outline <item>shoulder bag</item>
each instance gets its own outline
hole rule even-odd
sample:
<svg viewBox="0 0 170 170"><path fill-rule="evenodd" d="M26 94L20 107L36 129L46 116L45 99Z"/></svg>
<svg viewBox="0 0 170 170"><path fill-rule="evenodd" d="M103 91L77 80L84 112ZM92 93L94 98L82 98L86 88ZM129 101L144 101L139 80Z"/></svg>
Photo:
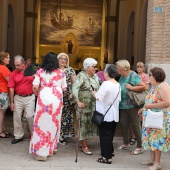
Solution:
<svg viewBox="0 0 170 170"><path fill-rule="evenodd" d="M145 90L141 92L129 91L128 90L127 94L131 100L134 106L137 107L142 107L144 105L146 96L148 95L149 91L150 90ZM132 78L132 73L131 75L131 80ZM131 82L130 84L132 85Z"/></svg>
<svg viewBox="0 0 170 170"><path fill-rule="evenodd" d="M145 122L145 126L146 128L150 128L163 129L163 115L164 113L162 111L158 112L154 112L149 109L148 108L146 117Z"/></svg>
<svg viewBox="0 0 170 170"><path fill-rule="evenodd" d="M115 99L104 115L96 110L96 107L95 110L93 113L93 115L91 121L98 126L101 125L104 120L104 118L109 110L116 100L120 92L120 85L119 87L119 91Z"/></svg>

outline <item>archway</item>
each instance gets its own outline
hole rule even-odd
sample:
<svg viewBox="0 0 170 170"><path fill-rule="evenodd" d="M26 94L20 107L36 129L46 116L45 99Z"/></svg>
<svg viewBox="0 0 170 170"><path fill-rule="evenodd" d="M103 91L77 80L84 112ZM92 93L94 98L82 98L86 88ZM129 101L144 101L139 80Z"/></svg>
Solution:
<svg viewBox="0 0 170 170"><path fill-rule="evenodd" d="M134 62L133 48L134 36L134 24L135 14L133 11L130 16L128 24L127 37L127 43L126 54L126 58L130 63L133 68Z"/></svg>
<svg viewBox="0 0 170 170"><path fill-rule="evenodd" d="M9 3L8 8L8 20L7 35L7 53L8 51L11 57L9 67L12 67L13 66L14 58L14 15L13 10L11 5Z"/></svg>

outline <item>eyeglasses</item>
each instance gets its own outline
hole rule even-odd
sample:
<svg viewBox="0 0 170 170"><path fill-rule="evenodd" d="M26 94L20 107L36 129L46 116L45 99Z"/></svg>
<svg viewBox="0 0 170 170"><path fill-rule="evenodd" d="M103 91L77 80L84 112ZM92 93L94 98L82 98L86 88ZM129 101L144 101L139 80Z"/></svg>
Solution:
<svg viewBox="0 0 170 170"><path fill-rule="evenodd" d="M61 60L67 61L67 58L58 58Z"/></svg>
<svg viewBox="0 0 170 170"><path fill-rule="evenodd" d="M152 76L151 72L150 74L149 72L149 77Z"/></svg>
<svg viewBox="0 0 170 170"><path fill-rule="evenodd" d="M145 66L137 66L137 68L143 68Z"/></svg>
<svg viewBox="0 0 170 170"><path fill-rule="evenodd" d="M96 66L92 66L90 67L97 68L97 66Z"/></svg>
<svg viewBox="0 0 170 170"><path fill-rule="evenodd" d="M15 67L19 67L25 63L21 63L21 64L14 65Z"/></svg>

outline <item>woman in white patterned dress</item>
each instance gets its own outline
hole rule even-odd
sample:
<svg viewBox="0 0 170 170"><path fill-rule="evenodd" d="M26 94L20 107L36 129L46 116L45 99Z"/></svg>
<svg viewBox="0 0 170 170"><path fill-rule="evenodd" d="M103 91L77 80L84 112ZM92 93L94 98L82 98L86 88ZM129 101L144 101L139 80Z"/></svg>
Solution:
<svg viewBox="0 0 170 170"><path fill-rule="evenodd" d="M55 54L51 52L47 54L46 54L43 61L41 68L37 72L35 76L35 78L33 82L33 89L34 93L38 96L36 108L35 118L34 121L33 130L30 143L30 153L34 154L36 159L39 160L45 161L49 155L53 155L53 152L57 150L59 141L61 121L61 115L63 103L63 90L66 90L66 78L64 72L59 69L59 65L58 63L56 54Z"/></svg>

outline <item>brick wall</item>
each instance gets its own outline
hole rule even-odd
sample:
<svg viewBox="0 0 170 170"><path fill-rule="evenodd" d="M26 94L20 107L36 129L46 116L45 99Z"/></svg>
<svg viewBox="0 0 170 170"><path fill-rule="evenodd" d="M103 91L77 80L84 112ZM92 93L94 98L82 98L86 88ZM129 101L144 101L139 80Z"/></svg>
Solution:
<svg viewBox="0 0 170 170"><path fill-rule="evenodd" d="M165 70L167 77L166 82L170 83L170 34L170 0L148 0L147 22L147 26L146 43L146 61L147 71L149 72L150 69L156 66L163 68ZM164 12L156 12L154 11L154 7L162 7L163 11Z"/></svg>

